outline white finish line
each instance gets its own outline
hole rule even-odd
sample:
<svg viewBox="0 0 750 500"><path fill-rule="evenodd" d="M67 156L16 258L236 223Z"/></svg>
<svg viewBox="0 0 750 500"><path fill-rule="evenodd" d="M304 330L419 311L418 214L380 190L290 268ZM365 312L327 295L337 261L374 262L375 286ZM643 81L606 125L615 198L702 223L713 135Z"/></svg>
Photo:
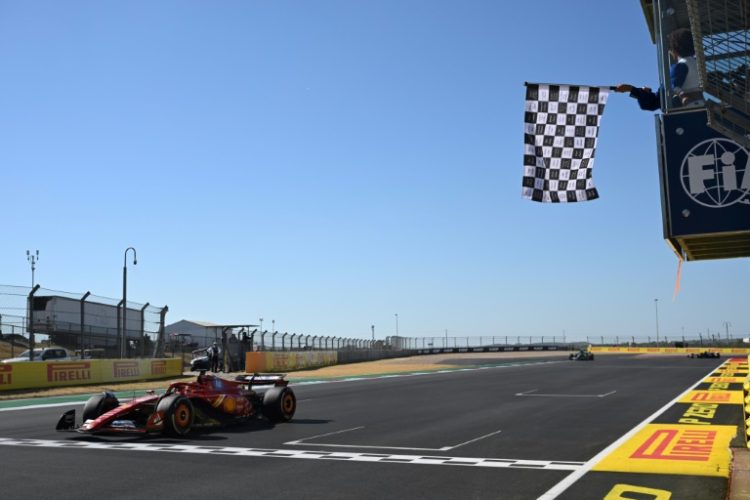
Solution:
<svg viewBox="0 0 750 500"><path fill-rule="evenodd" d="M534 397L546 397L579 398L601 398L609 396L616 393L618 391L614 390L609 392L601 394L550 394L540 393L536 392L540 389L535 389L519 393L516 393L516 396L523 397L521 396Z"/></svg>
<svg viewBox="0 0 750 500"><path fill-rule="evenodd" d="M427 465L443 465L498 468L514 468L576 471L583 466L584 462L552 461L436 456L389 454L313 451L287 449L271 449L164 444L152 443L94 442L75 440L51 440L8 438L0 438L0 446L13 446L37 448L78 449L122 451L161 452L248 457L335 460L361 462L395 463Z"/></svg>

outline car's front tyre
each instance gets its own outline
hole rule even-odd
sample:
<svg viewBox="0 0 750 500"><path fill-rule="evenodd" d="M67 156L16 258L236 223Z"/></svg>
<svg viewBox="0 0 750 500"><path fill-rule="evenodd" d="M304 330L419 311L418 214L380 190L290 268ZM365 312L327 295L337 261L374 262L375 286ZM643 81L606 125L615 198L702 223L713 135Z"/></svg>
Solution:
<svg viewBox="0 0 750 500"><path fill-rule="evenodd" d="M178 394L171 394L161 399L158 404L156 411L163 415L165 433L173 436L180 437L187 435L191 430L194 420L194 410L191 401L187 398Z"/></svg>
<svg viewBox="0 0 750 500"><path fill-rule="evenodd" d="M82 415L83 421L84 422L95 419L107 412L119 406L119 402L115 395L112 392L106 391L90 397L85 404Z"/></svg>

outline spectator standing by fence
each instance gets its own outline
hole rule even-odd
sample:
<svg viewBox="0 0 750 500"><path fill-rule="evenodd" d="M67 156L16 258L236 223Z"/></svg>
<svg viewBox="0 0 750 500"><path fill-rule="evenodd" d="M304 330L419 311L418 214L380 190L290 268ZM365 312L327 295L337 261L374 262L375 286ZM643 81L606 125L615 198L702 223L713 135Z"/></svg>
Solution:
<svg viewBox="0 0 750 500"><path fill-rule="evenodd" d="M207 354L208 358L210 371L214 372L214 373L218 372L219 362L219 350L218 346L215 341L207 350Z"/></svg>

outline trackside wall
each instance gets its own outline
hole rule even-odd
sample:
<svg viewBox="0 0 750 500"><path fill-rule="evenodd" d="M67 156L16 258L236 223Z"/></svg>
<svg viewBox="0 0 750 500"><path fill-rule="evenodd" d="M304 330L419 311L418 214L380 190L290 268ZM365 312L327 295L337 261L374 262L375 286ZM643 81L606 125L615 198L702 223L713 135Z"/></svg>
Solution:
<svg viewBox="0 0 750 500"><path fill-rule="evenodd" d="M743 386L743 421L744 423L743 428L745 439L746 444L749 449L750 447L750 376L747 376L744 381ZM748 366L750 366L750 355L748 355Z"/></svg>
<svg viewBox="0 0 750 500"><path fill-rule="evenodd" d="M250 352L246 353L246 358L245 371L251 373L281 371L287 371L311 368L316 368L338 364L338 356L336 351L304 351L302 352Z"/></svg>
<svg viewBox="0 0 750 500"><path fill-rule="evenodd" d="M750 355L750 348L728 348L706 347L691 347L687 348L665 347L613 347L591 346L590 350L595 353L632 353L636 354L640 353L673 354L683 354L698 353L706 351L713 352L717 352L723 355L728 355L732 354L739 355Z"/></svg>
<svg viewBox="0 0 750 500"><path fill-rule="evenodd" d="M25 362L0 364L0 391L57 387L65 387L107 383L158 379L178 376L182 374L182 360L178 358L163 359L94 360L62 362Z"/></svg>
<svg viewBox="0 0 750 500"><path fill-rule="evenodd" d="M327 366L391 358L411 356L417 352L405 350L389 351L391 350L370 350L306 351L296 352L246 352L246 372L254 372L287 371L318 368Z"/></svg>
<svg viewBox="0 0 750 500"><path fill-rule="evenodd" d="M341 364L354 363L368 361L373 361L383 359L395 358L411 356L413 352L406 350L343 350L338 352L337 364Z"/></svg>

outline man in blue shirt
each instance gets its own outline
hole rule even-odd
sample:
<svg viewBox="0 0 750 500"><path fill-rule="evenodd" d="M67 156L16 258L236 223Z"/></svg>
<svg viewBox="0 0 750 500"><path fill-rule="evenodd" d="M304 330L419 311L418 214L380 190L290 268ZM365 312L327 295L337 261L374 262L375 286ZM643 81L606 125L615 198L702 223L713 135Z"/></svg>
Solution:
<svg viewBox="0 0 750 500"><path fill-rule="evenodd" d="M690 30L683 28L671 32L668 37L669 54L674 61L670 68L670 74L671 86L675 93L675 106L694 106L703 105L703 96L699 81L692 35ZM636 98L641 109L652 111L661 109L660 93L652 91L649 87L637 88L629 84L621 84L614 88L616 92L629 92L631 97Z"/></svg>

